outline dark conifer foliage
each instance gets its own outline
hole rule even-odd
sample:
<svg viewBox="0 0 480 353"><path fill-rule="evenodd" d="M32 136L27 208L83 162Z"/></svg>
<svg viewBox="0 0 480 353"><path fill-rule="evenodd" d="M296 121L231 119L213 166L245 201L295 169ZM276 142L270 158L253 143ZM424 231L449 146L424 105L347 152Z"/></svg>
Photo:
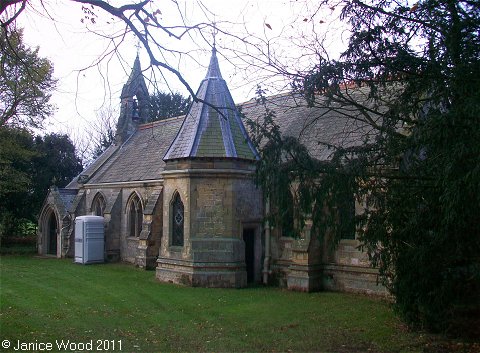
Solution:
<svg viewBox="0 0 480 353"><path fill-rule="evenodd" d="M179 93L167 93L158 91L150 96L149 121L155 121L175 117L186 114L191 103L192 102L190 97L186 98Z"/></svg>
<svg viewBox="0 0 480 353"><path fill-rule="evenodd" d="M36 218L48 189L52 186L65 187L82 169L81 161L76 154L75 147L67 135L51 134L34 138L29 131L17 128L4 127L0 129L0 237L23 235L22 230L26 224L36 223Z"/></svg>
<svg viewBox="0 0 480 353"><path fill-rule="evenodd" d="M371 127L372 133L353 147L332 146L332 158L328 163L313 160L297 140L284 137L269 126L268 111L264 125L256 125L257 132L269 142L261 144L262 158L257 178L271 198L276 191L295 186L299 221L311 213L317 234L322 235L327 227L341 233L333 212L321 212L325 204L333 211L341 194L352 193L367 210L356 218L360 240L375 266L379 267L382 280L395 298L395 307L404 319L413 326L464 334L478 334L480 311L480 87L480 8L476 1L420 1L414 5L410 2L373 0L369 1L323 1L324 6L342 6L342 18L350 24L351 34L348 47L339 60L321 59L307 75L296 77L293 84L296 90L305 96L310 105L336 110L350 107L351 115L345 114L343 119L355 119Z"/></svg>

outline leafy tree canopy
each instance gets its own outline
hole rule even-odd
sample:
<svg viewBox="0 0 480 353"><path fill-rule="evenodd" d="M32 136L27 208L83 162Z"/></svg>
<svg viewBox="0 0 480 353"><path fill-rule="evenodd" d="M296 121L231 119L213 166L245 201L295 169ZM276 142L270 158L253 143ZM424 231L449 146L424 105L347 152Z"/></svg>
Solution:
<svg viewBox="0 0 480 353"><path fill-rule="evenodd" d="M349 23L351 34L348 47L338 60L330 60L327 55L319 55L319 60L307 74L294 76L293 85L296 91L304 95L310 105L341 111L344 119L353 119L370 128L371 133L353 146L334 146L331 160L327 162L314 160L298 140L280 134L269 111L263 123L253 126L259 137L262 159L257 176L267 195L281 202L289 198L275 196L281 190L294 190L300 224L311 214L315 228L321 236L329 226L339 240L338 217L326 217L322 211L327 204L332 211L345 194L356 195L357 201L365 206L365 213L356 217L360 240L375 266L379 267L383 282L395 297L395 307L408 323L436 330L454 330L458 333L472 332L480 326L480 220L478 213L480 197L480 8L475 1L421 1L413 5L406 1L371 0L367 1L322 1L321 5L333 11L341 6L341 18Z"/></svg>
<svg viewBox="0 0 480 353"><path fill-rule="evenodd" d="M66 186L74 176L81 172L82 166L80 160L76 155L75 148L67 135L52 134L34 137L27 130L8 127L0 127L0 234L8 236L17 234L24 221L35 222L37 213L40 209L48 188L53 185L60 187Z"/></svg>
<svg viewBox="0 0 480 353"><path fill-rule="evenodd" d="M68 171L57 171L61 168L60 159L50 164L47 156L52 157L55 153L69 155L75 152L64 145L46 146L51 141L57 139L57 135L47 135L45 139L40 138L34 139L31 131L35 128L42 128L44 119L53 112L53 106L49 103L51 91L54 89L56 81L52 78L53 67L47 59L38 57L38 49L32 50L24 45L22 31L11 25L7 27L0 27L0 209L0 234L14 235L25 220L33 221L46 191L52 180L48 180L53 175L78 172L78 168L71 164L67 165Z"/></svg>
<svg viewBox="0 0 480 353"><path fill-rule="evenodd" d="M8 193L15 192L24 192L28 190L30 186L31 160L37 154L34 150L33 143L30 133L26 130L16 129L8 127L1 127L0 132L0 199L3 199Z"/></svg>
<svg viewBox="0 0 480 353"><path fill-rule="evenodd" d="M13 126L35 128L41 127L44 119L52 113L54 108L49 102L52 90L56 87L56 80L52 77L53 67L49 60L38 57L38 48L32 50L24 45L22 30L14 27L4 28L0 26L0 126Z"/></svg>
<svg viewBox="0 0 480 353"><path fill-rule="evenodd" d="M31 177L32 171L32 160L36 153L34 150L32 137L28 131L16 128L6 127L0 127L0 238L5 234L10 234L21 218L25 218L26 209L25 198L29 193L32 183Z"/></svg>

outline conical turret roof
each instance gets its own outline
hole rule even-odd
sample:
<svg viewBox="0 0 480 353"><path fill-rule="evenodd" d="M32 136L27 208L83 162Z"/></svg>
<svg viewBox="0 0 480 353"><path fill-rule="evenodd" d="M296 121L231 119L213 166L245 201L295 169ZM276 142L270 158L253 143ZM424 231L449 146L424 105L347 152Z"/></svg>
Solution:
<svg viewBox="0 0 480 353"><path fill-rule="evenodd" d="M216 54L216 50L214 47L206 77L201 83L197 93L198 102L194 102L188 112L181 128L164 157L165 161L174 159L220 157L253 160L259 159L258 154L249 137L242 122L240 115L235 105L225 81L221 75Z"/></svg>

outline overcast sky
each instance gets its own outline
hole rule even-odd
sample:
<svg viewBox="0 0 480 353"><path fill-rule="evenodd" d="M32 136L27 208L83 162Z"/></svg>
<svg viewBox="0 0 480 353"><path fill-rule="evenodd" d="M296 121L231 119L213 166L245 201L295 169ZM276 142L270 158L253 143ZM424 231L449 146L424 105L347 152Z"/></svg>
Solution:
<svg viewBox="0 0 480 353"><path fill-rule="evenodd" d="M83 70L96 62L111 42L92 33L92 28L99 32L104 28L108 31L117 31L123 28L121 23L116 24L107 16L100 16L94 26L88 26L80 21L84 16L81 5L72 2L52 1L47 14L29 10L21 17L20 26L25 27L25 40L28 45L40 47L40 56L49 58L54 64L54 74L58 81L58 88L52 99L59 109L49 121L48 131L65 132L82 136L96 118L99 109L118 109L120 91L127 78L137 52L136 41L130 36L120 46L117 54L88 69ZM281 57L291 57L297 66L307 65L309 58L302 64L298 58L302 55L297 44L293 45L292 39L311 34L313 26L318 34L332 33L332 26L326 23L333 17L332 13L318 14L313 20L310 16L314 9L310 8L308 2L284 0L238 0L234 1L218 0L203 0L201 4L193 0L178 0L179 6L188 23L216 21L220 28L232 34L245 36L247 32L272 43L272 49ZM257 82L262 76L259 71L250 71L245 62L235 58L235 48L240 45L232 38L220 33L216 37L219 50L220 68L235 101L239 103L252 98ZM182 60L173 62L195 92L206 72L213 35L208 32L197 36L167 43L173 48L191 52L191 56L182 56ZM164 78L157 75L153 78L164 91L172 90L187 95L187 91L174 76L166 74ZM175 23L178 13L172 2L159 0L152 3L162 11L162 15ZM327 43L333 53L338 52L342 46L340 35L335 37L329 36ZM142 67L147 67L149 63L145 51L139 49ZM276 89L282 89L281 85L269 90L274 95ZM237 47L242 53L244 48Z"/></svg>

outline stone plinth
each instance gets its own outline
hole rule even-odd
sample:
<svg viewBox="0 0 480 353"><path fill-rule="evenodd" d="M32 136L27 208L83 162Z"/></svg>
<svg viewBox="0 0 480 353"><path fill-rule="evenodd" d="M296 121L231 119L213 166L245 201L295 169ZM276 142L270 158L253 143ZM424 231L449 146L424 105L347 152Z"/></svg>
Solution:
<svg viewBox="0 0 480 353"><path fill-rule="evenodd" d="M311 233L312 222L308 220L303 231L301 238L295 239L292 245L292 261L288 269L287 280L287 285L288 289L292 290L308 292L317 291L322 289L321 249L319 240L317 236L312 236Z"/></svg>
<svg viewBox="0 0 480 353"><path fill-rule="evenodd" d="M191 251L191 256L186 259L170 257L171 258L160 257L157 261L156 277L162 281L193 286L209 287L238 288L246 286L247 278L243 256L245 250L243 241L239 239L225 238L215 238L211 239L196 239L192 240Z"/></svg>

